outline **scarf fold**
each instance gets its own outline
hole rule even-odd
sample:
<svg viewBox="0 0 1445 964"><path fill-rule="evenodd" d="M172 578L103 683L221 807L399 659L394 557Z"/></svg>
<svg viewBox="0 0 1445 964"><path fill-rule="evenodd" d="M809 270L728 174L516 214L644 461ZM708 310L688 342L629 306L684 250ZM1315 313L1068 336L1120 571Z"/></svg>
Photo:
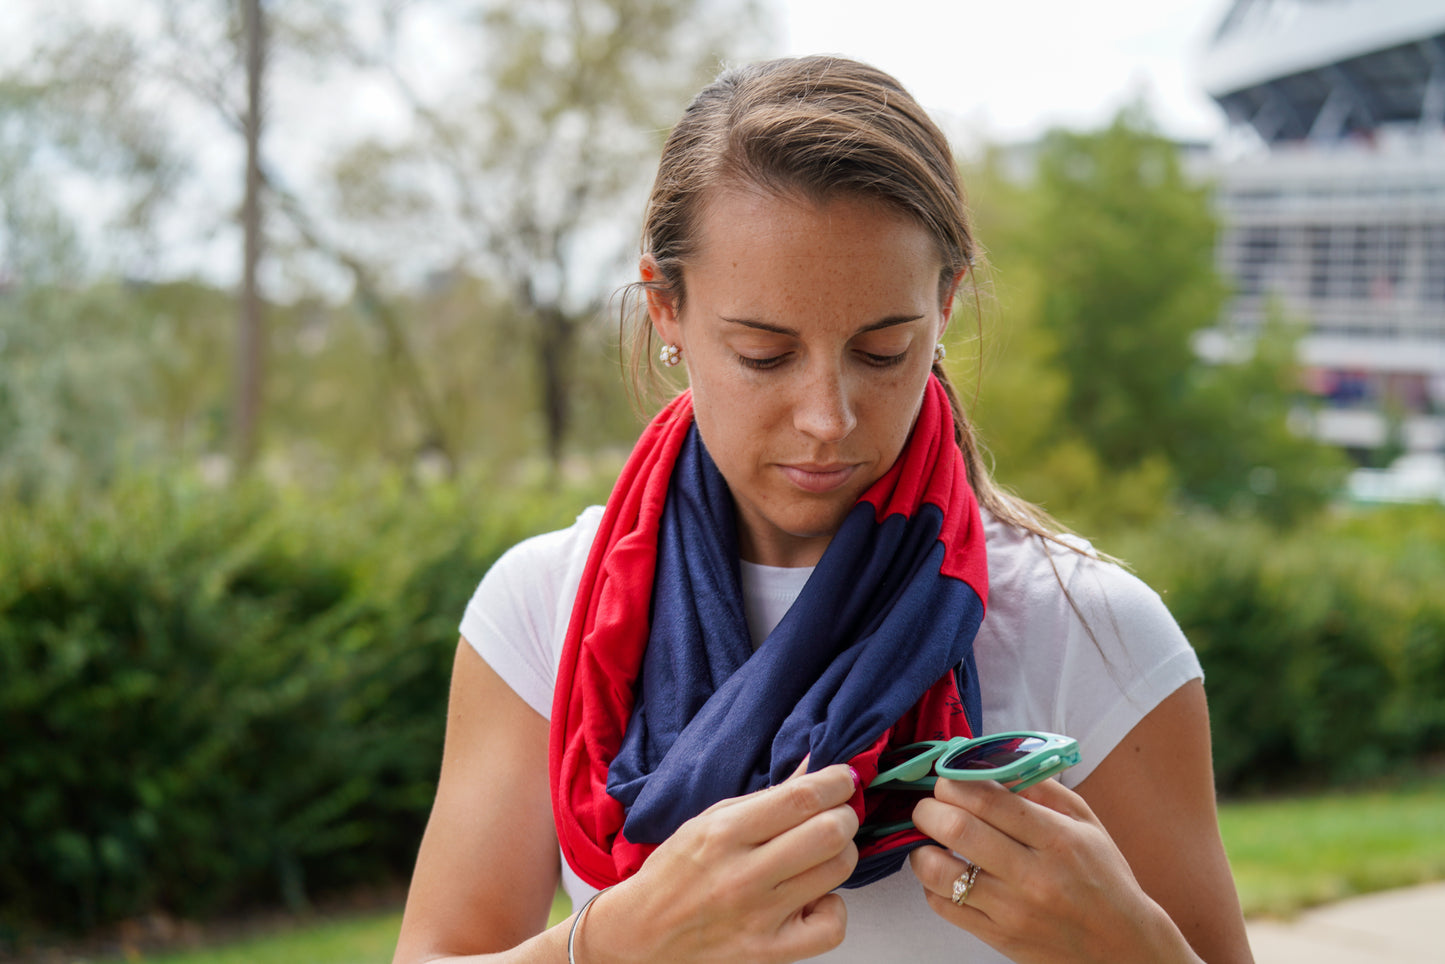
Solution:
<svg viewBox="0 0 1445 964"><path fill-rule="evenodd" d="M807 757L809 771L842 761L853 765L865 785L878 773L877 758L886 747L976 733L981 710L972 646L985 609L987 574L983 528L953 431L952 415L942 385L931 376L919 416L901 456L848 513L794 605L754 653L743 611L733 499L693 424L690 393L681 394L646 428L613 488L584 570L559 665L550 728L549 765L553 811L563 855L578 876L594 887L609 886L635 873L652 850L686 821L717 801L780 783ZM907 851L926 839L914 830L860 841L860 862L845 886L860 886L898 870ZM856 792L851 802L862 821L884 822L907 814L917 797L907 791Z"/></svg>

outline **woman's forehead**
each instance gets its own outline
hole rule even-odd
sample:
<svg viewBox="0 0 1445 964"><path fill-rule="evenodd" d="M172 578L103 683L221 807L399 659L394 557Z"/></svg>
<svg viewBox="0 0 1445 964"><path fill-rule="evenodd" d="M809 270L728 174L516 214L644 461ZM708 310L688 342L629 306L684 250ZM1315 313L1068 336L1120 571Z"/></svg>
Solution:
<svg viewBox="0 0 1445 964"><path fill-rule="evenodd" d="M692 307L724 320L741 320L793 327L811 318L851 330L887 319L923 317L937 307L937 281L942 263L928 234L912 219L872 199L844 197L821 203L804 200L782 200L754 193L719 197L711 206L695 259L684 268Z"/></svg>
<svg viewBox="0 0 1445 964"><path fill-rule="evenodd" d="M845 193L817 199L798 193L780 193L758 188L731 188L715 191L700 208L694 261L734 258L750 250L769 257L785 256L804 257L816 255L835 256L853 249L860 253L896 247L897 255L941 262L930 234L913 216L896 205L864 193Z"/></svg>

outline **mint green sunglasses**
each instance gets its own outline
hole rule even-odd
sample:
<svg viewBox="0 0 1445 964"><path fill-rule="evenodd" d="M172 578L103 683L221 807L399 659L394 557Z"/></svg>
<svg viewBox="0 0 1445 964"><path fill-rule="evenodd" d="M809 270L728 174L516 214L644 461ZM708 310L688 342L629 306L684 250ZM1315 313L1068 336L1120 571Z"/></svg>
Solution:
<svg viewBox="0 0 1445 964"><path fill-rule="evenodd" d="M939 778L969 781L989 780L1001 783L1014 792L1030 787L1078 763L1080 758L1077 742L1067 736L1038 731L1009 731L971 739L960 737L945 741L927 741L890 749L880 755L878 776L869 784L869 789L931 791ZM912 828L911 820L864 826L859 832L869 836L880 836Z"/></svg>

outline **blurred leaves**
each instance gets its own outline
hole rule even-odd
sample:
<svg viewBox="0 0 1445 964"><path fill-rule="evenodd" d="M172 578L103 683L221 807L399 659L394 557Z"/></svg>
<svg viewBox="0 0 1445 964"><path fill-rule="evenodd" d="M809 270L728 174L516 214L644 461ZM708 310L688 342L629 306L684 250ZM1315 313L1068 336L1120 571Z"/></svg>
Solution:
<svg viewBox="0 0 1445 964"><path fill-rule="evenodd" d="M1225 790L1344 784L1403 768L1445 747L1445 602L1437 591L1445 577L1445 516L1435 507L1408 507L1348 516L1324 514L1286 533L1256 522L1193 514L1117 537L1115 546L1160 592L1202 658L1210 700L1217 782Z"/></svg>
<svg viewBox="0 0 1445 964"><path fill-rule="evenodd" d="M385 73L413 123L409 139L380 136L357 141L332 166L339 215L356 239L417 238L436 260L493 280L517 308L515 336L528 348L547 454L556 463L573 428L576 357L610 290L628 275L625 265L637 253L626 225L638 225L661 135L736 44L746 41L753 17L750 3L683 0L539 0L526 4L492 3L469 7L465 21L477 29L467 40L475 66L439 94L429 94L398 58L407 22L400 9L392 10L379 42L355 41L352 57L362 66Z"/></svg>
<svg viewBox="0 0 1445 964"><path fill-rule="evenodd" d="M152 0L132 31L57 17L41 51L0 80L0 729L0 794L13 803L0 827L0 933L20 919L79 926L159 905L196 913L252 899L302 902L313 892L406 871L432 793L455 622L479 575L504 547L602 497L611 453L636 438L602 306L626 259L664 129L735 35L732 3L649 0L275 5L276 70L293 84L345 82L329 104L390 119L324 153L324 176L308 180L297 157L272 154L266 170L274 260L267 446L262 477L229 484L225 459L234 295L218 283L155 276L164 219L179 210L204 223L196 244L226 231L231 195L187 180L199 156L179 133L203 116L200 138L230 138L240 104L236 17L229 4ZM1351 779L1399 766L1445 746L1445 631L1440 512L1332 512L1341 460L1289 427L1300 406L1291 318L1273 317L1250 358L1210 367L1193 355L1191 338L1221 311L1208 195L1136 111L1102 131L1051 134L1021 166L1012 151L993 151L967 178L991 265L980 269L978 325L954 320L951 347L977 347L983 373L959 383L1009 486L1104 541L1161 590L1206 663L1221 784L1236 788ZM418 13L449 14L461 61L433 62ZM78 202L58 186L83 170L105 189ZM267 107L280 120L292 102L276 95Z"/></svg>
<svg viewBox="0 0 1445 964"><path fill-rule="evenodd" d="M599 497L596 487L547 495L500 490L483 477L458 485L418 489L394 478L339 483L324 496L258 482L215 489L189 476L129 475L115 481L105 498L42 497L21 509L7 499L0 510L0 684L0 793L9 801L0 834L0 935L30 926L85 927L160 907L191 916L254 901L297 903L312 893L394 878L408 871L434 790L456 623L478 577L503 550L525 534L568 522L578 503ZM477 503L490 507L484 518L468 512Z"/></svg>
<svg viewBox="0 0 1445 964"><path fill-rule="evenodd" d="M1308 517L1329 502L1340 489L1344 469L1342 457L1289 427L1291 412L1303 404L1294 349L1296 332L1280 317L1269 325L1249 358L1235 363L1207 364L1193 352L1192 336L1219 320L1226 290L1213 267L1215 224L1207 189L1186 179L1176 145L1155 134L1139 109L1128 109L1101 132L1052 132L1038 146L1027 176L1016 175L1003 151L990 153L971 178L980 232L990 244L997 320L985 330L985 365L975 411L1005 482L1066 518L1095 527L1150 523L1181 506L1203 505L1217 512L1264 517L1284 526ZM1000 342L995 361L988 340Z"/></svg>
<svg viewBox="0 0 1445 964"><path fill-rule="evenodd" d="M156 385L148 371L155 360L147 355L149 336L137 314L128 311L117 284L105 284L79 292L57 287L26 287L0 298L0 453L0 488L35 494L49 488L103 486L127 460L145 453L160 454L159 423L134 417L154 402Z"/></svg>

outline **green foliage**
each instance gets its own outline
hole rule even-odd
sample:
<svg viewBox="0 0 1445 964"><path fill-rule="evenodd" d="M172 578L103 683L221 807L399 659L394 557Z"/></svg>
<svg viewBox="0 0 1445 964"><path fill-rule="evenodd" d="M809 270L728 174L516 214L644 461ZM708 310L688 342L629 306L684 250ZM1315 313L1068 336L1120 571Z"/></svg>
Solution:
<svg viewBox="0 0 1445 964"><path fill-rule="evenodd" d="M1445 748L1445 600L1438 591L1445 582L1445 514L1433 506L1355 515L1325 516L1285 534L1256 522L1226 521L1205 514L1176 518L1154 529L1111 541L1110 548L1128 558L1164 598L1203 662L1211 706L1217 779L1223 789L1348 782L1398 768Z"/></svg>
<svg viewBox="0 0 1445 964"><path fill-rule="evenodd" d="M143 316L126 310L126 299L117 285L107 284L81 290L21 286L0 297L0 391L0 486L29 491L110 477L128 460L156 447L159 438L138 415L149 403L154 384L150 379Z"/></svg>
<svg viewBox="0 0 1445 964"><path fill-rule="evenodd" d="M126 479L104 499L60 497L0 508L0 733L0 794L9 802L0 831L0 934L26 926L83 927L160 907L190 916L255 900L303 904L308 894L403 874L409 868L434 788L456 624L475 583L496 555L523 535L564 522L584 499L574 490L551 498L495 495L484 485L411 488L392 482L347 485L323 497L250 485L219 492L182 479Z"/></svg>
<svg viewBox="0 0 1445 964"><path fill-rule="evenodd" d="M1176 145L1152 132L1145 117L1127 110L1107 129L1091 133L1053 132L1041 145L1031 180L1011 179L1005 157L995 151L970 176L980 236L990 243L999 322L984 332L998 354L985 369L975 411L982 433L998 458L1002 482L1083 526L1139 525L1165 517L1174 504L1202 505L1230 515L1260 515L1282 525L1308 517L1333 497L1343 477L1342 459L1289 428L1290 409L1300 402L1293 336L1282 320L1270 326L1247 361L1209 365L1194 353L1192 338L1219 319L1226 292L1213 267L1215 225L1207 190L1185 177Z"/></svg>
<svg viewBox="0 0 1445 964"><path fill-rule="evenodd" d="M1234 363L1197 366L1193 371L1193 405L1172 452L1189 496L1199 503L1237 515L1257 516L1282 526L1310 517L1341 489L1349 463L1343 454L1290 427L1292 411L1303 406L1296 346L1301 332L1274 310L1256 339L1250 357Z"/></svg>
<svg viewBox="0 0 1445 964"><path fill-rule="evenodd" d="M1034 220L1024 246L1045 285L1040 307L1040 323L1057 340L1056 362L1068 377L1068 396L1061 412L1065 424L1086 438L1108 466L1126 469L1163 450L1178 435L1187 405L1185 374L1196 364L1189 336L1217 320L1225 292L1213 268L1214 223L1206 190L1186 181L1175 144L1149 131L1144 119L1125 113L1103 132L1081 134L1057 131L1046 137L1038 160Z"/></svg>
<svg viewBox="0 0 1445 964"><path fill-rule="evenodd" d="M53 282L78 276L85 266L81 246L75 227L53 197L45 178L36 168L36 130L30 102L32 98L14 85L0 81L0 285L7 285L17 278Z"/></svg>
<svg viewBox="0 0 1445 964"><path fill-rule="evenodd" d="M442 472L463 476L524 460L543 446L543 422L531 401L535 380L520 333L523 323L489 285L459 274L440 281L422 295L392 295L390 305L408 338L408 351L398 356L363 304L307 300L272 307L271 320L272 364L265 466L289 478L330 479L366 470L379 458L408 472L442 450L435 433L439 423L447 436ZM193 280L151 284L105 281L77 287L21 285L0 297L0 486L22 495L80 485L103 487L127 466L185 463L214 458L225 446L231 384L235 310L229 292ZM628 444L639 428L619 382L616 347L601 324L590 326L580 335L572 388L585 455ZM419 418L411 371L429 386L439 422Z"/></svg>
<svg viewBox="0 0 1445 964"><path fill-rule="evenodd" d="M693 94L744 42L757 16L751 0L535 0L525 4L466 3L458 6L457 36L472 36L482 55L470 59L474 67L446 88L412 81L395 56L412 15L396 8L381 44L357 41L358 57L369 67L381 66L415 121L415 134L403 143L384 135L357 142L340 155L329 173L339 200L337 218L354 238L416 236L435 259L492 280L510 299L516 343L525 351L546 453L556 463L567 440L585 436L587 397L578 397L578 355L591 347L589 328L604 308L608 291L635 274L636 232L663 134Z"/></svg>

